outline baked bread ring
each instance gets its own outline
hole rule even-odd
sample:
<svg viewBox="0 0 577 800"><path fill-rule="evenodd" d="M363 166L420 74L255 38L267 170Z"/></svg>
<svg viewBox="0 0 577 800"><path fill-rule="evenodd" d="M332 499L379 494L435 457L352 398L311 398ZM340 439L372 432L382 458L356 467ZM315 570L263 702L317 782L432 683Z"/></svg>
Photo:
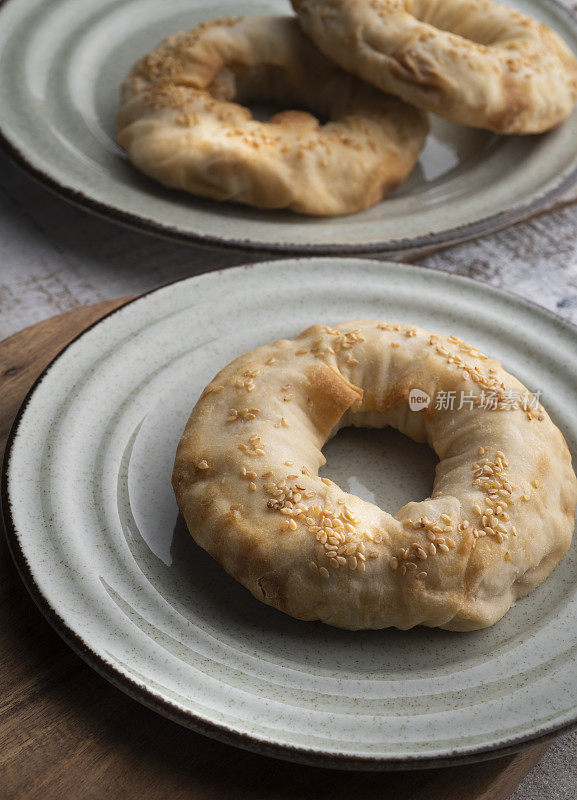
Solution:
<svg viewBox="0 0 577 800"><path fill-rule="evenodd" d="M453 122L508 134L530 134L548 130L568 117L577 98L577 61L565 42L547 26L491 0L332 0L291 0L302 26L322 51L345 69L382 89Z"/></svg>
<svg viewBox="0 0 577 800"><path fill-rule="evenodd" d="M335 329L315 324L292 341L281 340L243 355L224 368L202 392L179 444L172 478L176 498L194 539L260 600L298 618L350 629L408 628L420 624L462 631L483 628L497 622L517 599L530 592L547 577L571 545L577 496L577 482L563 435L522 384L491 359L457 338L437 335L410 326L366 320L344 323ZM330 480L318 477L324 442L342 426L351 425L366 427L392 426L417 441L427 441L439 457L433 496L421 502L410 502L393 515L342 490ZM442 392L462 391L469 397L462 410L436 408ZM429 408L411 412L406 400L416 387L433 398ZM492 410L481 404L490 394L498 408ZM515 391L524 409L511 407Z"/></svg>
<svg viewBox="0 0 577 800"><path fill-rule="evenodd" d="M118 140L135 166L163 184L217 200L230 200L263 208L286 209L313 215L332 215L352 213L376 204L406 178L415 165L429 129L424 113L378 91L346 73L322 55L300 29L296 19L288 17L255 17L223 20L203 24L189 32L173 35L136 64L123 85L122 104L118 119ZM331 121L324 125L308 111L283 111L265 122L256 121L243 103L272 103L283 108L305 108Z"/></svg>

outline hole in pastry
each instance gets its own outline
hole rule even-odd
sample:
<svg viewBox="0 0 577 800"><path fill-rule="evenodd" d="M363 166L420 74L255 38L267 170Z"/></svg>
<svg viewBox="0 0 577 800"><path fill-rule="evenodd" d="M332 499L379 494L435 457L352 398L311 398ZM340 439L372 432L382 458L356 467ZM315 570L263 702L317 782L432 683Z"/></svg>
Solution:
<svg viewBox="0 0 577 800"><path fill-rule="evenodd" d="M209 87L210 93L219 100L235 102L248 108L256 121L267 122L278 114L289 112L296 112L302 115L311 115L322 126L330 120L328 108L314 107L303 95L303 89L292 82L285 70L275 65L262 64L249 68L240 64L232 63L220 70Z"/></svg>
<svg viewBox="0 0 577 800"><path fill-rule="evenodd" d="M318 122L322 126L329 122L329 118L316 114L309 109L294 105L289 109L280 107L272 104L260 103L249 103L247 106L251 112L254 120L262 122L268 122L272 118L280 114L291 113L295 112L312 115Z"/></svg>
<svg viewBox="0 0 577 800"><path fill-rule="evenodd" d="M342 489L376 505L389 513L394 514L409 501L419 502L431 496L438 457L428 445L416 442L391 427L383 429L364 429L348 427L342 429L324 445L323 453L328 462L319 471L320 475L336 482Z"/></svg>
<svg viewBox="0 0 577 800"><path fill-rule="evenodd" d="M444 0L404 0L404 6L407 12L418 20L435 28L460 36L477 44L486 45L492 45L509 37L508 33L504 31L502 21L483 17L479 14L464 13L464 4L456 2L448 3Z"/></svg>

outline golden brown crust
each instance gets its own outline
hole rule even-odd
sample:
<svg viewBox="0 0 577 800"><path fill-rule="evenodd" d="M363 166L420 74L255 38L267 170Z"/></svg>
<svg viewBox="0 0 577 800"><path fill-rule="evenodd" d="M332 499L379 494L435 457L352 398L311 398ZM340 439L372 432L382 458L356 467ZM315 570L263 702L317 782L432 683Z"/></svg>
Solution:
<svg viewBox="0 0 577 800"><path fill-rule="evenodd" d="M323 437L328 437L332 429L339 421L344 413L350 408L358 408L362 401L363 394L362 390L350 383L342 375L323 363L314 363L306 367L304 375L308 383L306 399L311 419Z"/></svg>
<svg viewBox="0 0 577 800"><path fill-rule="evenodd" d="M287 17L256 17L213 21L188 32L173 35L135 65L124 83L118 126L118 140L135 166L165 185L217 200L229 200L265 208L285 208L305 214L330 215L351 213L371 206L402 182L413 169L428 132L426 115L395 98L387 96L348 74L324 57L301 31L295 19ZM323 126L310 112L292 110L281 112L266 122L256 121L243 103L273 103L282 107L302 106L330 121Z"/></svg>
<svg viewBox="0 0 577 800"><path fill-rule="evenodd" d="M322 51L346 69L382 89L454 122L504 133L525 134L547 131L568 117L577 99L577 62L574 55L560 37L545 25L491 0L328 0L291 0L302 26Z"/></svg>
<svg viewBox="0 0 577 800"><path fill-rule="evenodd" d="M177 501L194 538L257 598L297 618L321 620L335 626L353 629L424 625L459 630L481 629L498 621L515 601L542 583L568 549L573 531L577 484L566 442L543 408L503 366L457 338L431 334L412 326L364 320L331 327L314 325L292 341L282 340L245 354L224 368L204 391L193 412L178 447L173 478ZM390 513L341 490L335 483L318 477L324 442L340 427L351 424L366 427L392 426L416 440L429 442L439 457L432 497ZM418 388L431 396L430 408L413 412L408 405L410 390ZM464 392L464 407L451 410L439 402L447 392Z"/></svg>

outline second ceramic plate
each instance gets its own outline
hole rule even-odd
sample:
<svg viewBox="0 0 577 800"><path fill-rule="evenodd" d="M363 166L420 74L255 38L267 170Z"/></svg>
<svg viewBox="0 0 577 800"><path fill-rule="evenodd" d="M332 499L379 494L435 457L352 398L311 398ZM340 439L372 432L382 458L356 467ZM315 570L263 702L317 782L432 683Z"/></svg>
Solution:
<svg viewBox="0 0 577 800"><path fill-rule="evenodd" d="M574 457L577 450L577 334L575 328L521 300L462 278L403 265L357 260L314 260L276 262L204 275L166 287L125 306L84 334L57 358L30 395L13 432L5 472L5 520L16 561L34 598L65 639L98 670L139 700L190 727L234 744L304 762L369 769L445 764L504 753L573 724L577 718L577 553L575 545L547 581L490 629L467 634L426 629L350 632L299 622L259 603L193 542L180 520L170 483L175 448L187 418L203 387L223 365L245 350L300 331L314 322L336 323L353 318L392 318L460 336L496 356L540 398L565 435ZM435 461L430 451L397 434L358 431L340 434L324 449L329 460L324 473L348 489L393 511L431 492Z"/></svg>
<svg viewBox="0 0 577 800"><path fill-rule="evenodd" d="M14 158L37 178L79 204L124 223L175 238L237 247L301 253L357 252L417 253L487 233L523 218L545 206L574 182L577 165L577 113L555 131L539 137L503 137L433 119L433 132L412 177L391 196L367 212L336 219L307 218L287 213L265 212L230 204L219 204L165 189L134 170L114 141L120 84L133 62L171 32L192 27L204 20L225 16L291 13L288 0L169 0L4 0L0 8L0 139ZM577 22L574 15L554 0L511 0L510 5L539 19L560 32L577 53Z"/></svg>

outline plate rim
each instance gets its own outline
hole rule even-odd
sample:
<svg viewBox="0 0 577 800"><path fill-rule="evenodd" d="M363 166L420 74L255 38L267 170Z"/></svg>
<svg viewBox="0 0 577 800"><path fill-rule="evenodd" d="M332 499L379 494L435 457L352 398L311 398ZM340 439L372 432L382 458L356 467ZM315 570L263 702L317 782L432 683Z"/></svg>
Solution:
<svg viewBox="0 0 577 800"><path fill-rule="evenodd" d="M12 451L28 406L40 385L57 361L84 336L109 319L140 300L177 284L215 275L224 275L230 271L278 265L280 261L262 261L228 267L179 278L128 299L82 330L56 354L37 376L22 402L10 429L1 468L0 489L1 501L0 514L9 551L26 589L43 616L68 646L91 668L131 698L174 722L212 739L262 755L300 764L342 770L365 771L396 771L457 766L512 755L529 747L546 743L577 727L577 706L570 721L549 728L542 726L536 732L510 737L498 746L471 746L459 752L455 747L444 756L427 756L402 754L397 757L382 757L378 755L352 755L274 742L205 718L198 714L184 709L117 669L98 654L83 637L69 626L41 590L25 555L12 514L9 487L9 470ZM519 304L577 335L577 324L570 322L539 303L527 299L512 292L445 269L429 268L402 262L374 259L363 259L370 264L383 263L390 267L439 274L446 280L478 287ZM325 259L313 257L295 257L284 260L305 262ZM338 261L352 260L345 257Z"/></svg>
<svg viewBox="0 0 577 800"><path fill-rule="evenodd" d="M96 199L42 169L23 153L5 129L0 118L0 147L10 160L38 183L74 205L123 226L173 241L247 253L260 252L271 255L295 255L312 256L335 255L348 256L378 254L386 256L410 253L413 258L422 256L502 230L547 210L546 206L577 184L577 166L556 185L530 202L508 209L478 220L435 233L429 233L418 236L362 245L299 244L284 242L267 243L249 239L229 239L223 236L186 230L180 227L165 224L147 216L119 208L105 201ZM567 6L560 0L536 0L540 3L551 6L566 16L577 32L577 8ZM15 4L22 0L0 0L0 14L9 3Z"/></svg>

